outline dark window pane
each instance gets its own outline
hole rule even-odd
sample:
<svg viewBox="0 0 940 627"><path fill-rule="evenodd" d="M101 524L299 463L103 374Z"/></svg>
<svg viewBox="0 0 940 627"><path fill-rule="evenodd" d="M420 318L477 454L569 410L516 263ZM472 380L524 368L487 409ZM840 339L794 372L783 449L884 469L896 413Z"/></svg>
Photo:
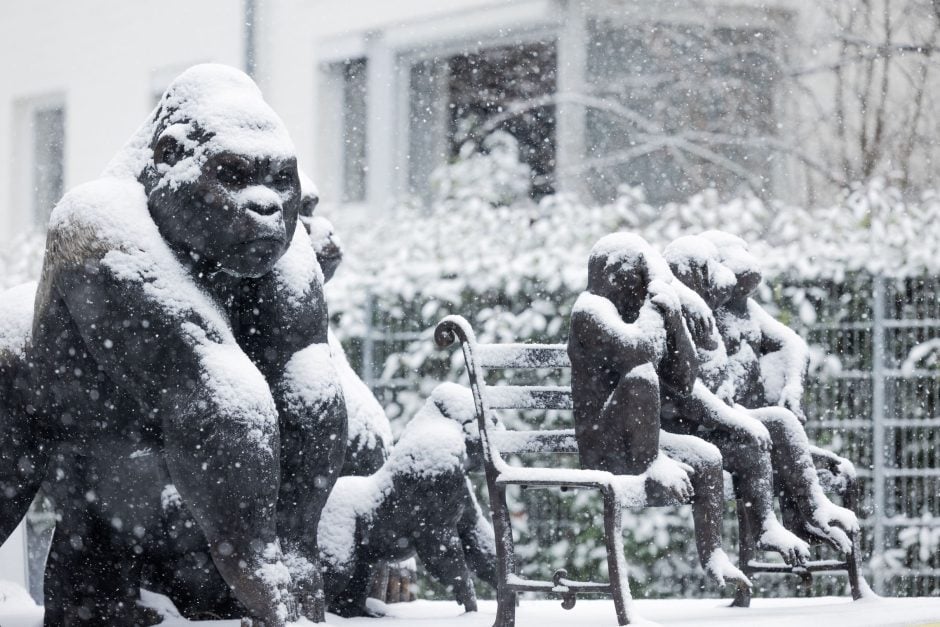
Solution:
<svg viewBox="0 0 940 627"><path fill-rule="evenodd" d="M359 202L365 200L367 184L366 175L367 151L367 63L365 59L349 60L342 64L343 92L342 122L343 160L343 202Z"/></svg>
<svg viewBox="0 0 940 627"><path fill-rule="evenodd" d="M532 193L537 197L554 191L553 177L555 164L555 105L544 101L555 93L557 60L555 42L537 42L518 45L490 48L474 53L455 56L449 59L449 132L451 156L456 156L464 140L483 129L507 131L518 140L520 151L520 160L529 165L533 172ZM503 116L511 107L520 107L518 114Z"/></svg>

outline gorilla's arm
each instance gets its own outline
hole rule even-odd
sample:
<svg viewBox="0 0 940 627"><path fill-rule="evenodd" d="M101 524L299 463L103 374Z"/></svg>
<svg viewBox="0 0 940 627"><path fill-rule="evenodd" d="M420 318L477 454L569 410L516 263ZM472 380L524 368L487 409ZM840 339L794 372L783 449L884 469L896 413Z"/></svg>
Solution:
<svg viewBox="0 0 940 627"><path fill-rule="evenodd" d="M608 299L584 292L576 303L571 315L570 333L584 352L590 355L599 356L608 365L619 372L623 373L652 360L654 351L648 334L637 325L624 322L619 316L615 307Z"/></svg>
<svg viewBox="0 0 940 627"><path fill-rule="evenodd" d="M275 505L279 480L279 438L275 406L263 377L236 343L217 309L172 259L170 251L116 250L90 237L88 231L59 226L50 232L50 245L63 251L50 274L50 298L62 298L73 322L98 366L113 382L138 400L147 417L162 428L166 462L175 486L207 536L215 564L240 600L258 616L278 624L275 612L287 584L264 575L275 571L280 559L276 549Z"/></svg>
<svg viewBox="0 0 940 627"><path fill-rule="evenodd" d="M734 407L730 406L708 389L701 380L696 380L690 394L680 399L679 405L682 419L698 423L708 428L715 428L732 433L751 445L763 450L770 450L770 434L761 422Z"/></svg>
<svg viewBox="0 0 940 627"><path fill-rule="evenodd" d="M775 352L779 360L782 385L777 398L767 398L769 402L781 405L794 413L803 422L807 421L802 408L802 401L805 380L809 365L809 350L807 344L796 332L777 320L753 300L748 300L748 312L758 324L761 331L761 339L760 352L762 356Z"/></svg>

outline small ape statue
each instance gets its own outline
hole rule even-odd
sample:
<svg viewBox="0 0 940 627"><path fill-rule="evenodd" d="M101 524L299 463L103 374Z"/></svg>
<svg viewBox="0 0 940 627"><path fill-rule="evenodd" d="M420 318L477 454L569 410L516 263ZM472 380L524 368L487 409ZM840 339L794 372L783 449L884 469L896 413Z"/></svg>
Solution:
<svg viewBox="0 0 940 627"><path fill-rule="evenodd" d="M774 513L771 458L769 452L771 437L760 421L734 406L735 387L726 350L711 311L727 302L735 283L734 275L720 264L717 250L711 242L699 236L686 236L676 240L664 249L664 256L678 282L676 286L687 319L708 321L694 334L698 358L699 376L690 394L677 395L668 390L663 393L663 428L669 432L694 434L717 446L721 453L724 467L732 476L737 497L748 505L747 512L750 529L756 530L755 541L760 548L779 552L788 564L802 564L809 556L808 545L781 526Z"/></svg>
<svg viewBox="0 0 940 627"><path fill-rule="evenodd" d="M330 610L342 616L369 615L366 604L374 567L381 562L397 562L416 556L433 578L453 591L457 601L468 611L477 611L472 575L476 575L496 588L496 558L493 528L481 511L466 473L466 418L475 419L473 400L469 390L451 382L436 387L423 407L408 424L381 469L368 477L346 476L338 481L324 511L320 531L323 565Z"/></svg>
<svg viewBox="0 0 940 627"><path fill-rule="evenodd" d="M730 358L730 371L734 381L735 400L766 427L773 445L770 452L774 471L775 490L779 494L784 523L799 536L811 542L823 542L844 553L852 551L850 535L859 532L858 522L854 512L831 503L821 488L811 454L812 449L801 423L806 418L802 409L803 384L808 364L808 350L804 341L794 332L776 320L751 298L762 278L759 264L749 253L745 242L736 236L718 231L708 231L702 236L715 245L722 264L735 275L735 286L726 302L715 311L718 328Z"/></svg>
<svg viewBox="0 0 940 627"><path fill-rule="evenodd" d="M572 311L568 350L572 366L572 390L576 435L582 467L620 474L647 474L647 491L651 505L687 500L695 489L693 504L697 546L703 569L722 586L727 578L741 587L750 588L749 580L735 567L721 547L721 512L724 505L720 455L714 447L691 436L660 434L661 390L669 390L676 395L689 395L696 375L695 350L682 316L679 299L669 284L673 279L664 261L641 237L620 233L603 237L592 249L589 261L588 289L579 296ZM674 455L680 464L666 455Z"/></svg>
<svg viewBox="0 0 940 627"><path fill-rule="evenodd" d="M327 314L320 271L305 229L295 229L301 200L294 150L283 125L248 76L225 66L204 65L191 68L173 82L153 113L99 179L70 191L53 211L27 355L29 395L19 401L28 417L30 444L3 456L0 478L21 476L13 490L4 492L2 530L20 519L43 478L60 514L46 571L46 625L141 623L135 614L141 570L154 543L154 486L172 482L207 540L212 562L247 611L267 625L282 625L301 614L322 621L324 604L315 525L343 461L346 437L346 409L327 343ZM146 463L147 455L157 455L159 463Z"/></svg>

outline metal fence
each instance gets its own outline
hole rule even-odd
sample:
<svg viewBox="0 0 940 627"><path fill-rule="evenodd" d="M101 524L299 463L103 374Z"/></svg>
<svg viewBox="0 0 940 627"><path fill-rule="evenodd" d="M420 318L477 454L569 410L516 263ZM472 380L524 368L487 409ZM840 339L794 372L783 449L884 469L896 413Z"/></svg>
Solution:
<svg viewBox="0 0 940 627"><path fill-rule="evenodd" d="M928 278L896 280L862 275L844 282L803 286L814 305L819 320L802 329L810 343L824 350L828 358L808 390L807 406L810 419L806 426L810 438L855 461L860 477L864 553L871 558L867 574L874 589L883 595L940 595L940 391L940 371L915 361L917 347L925 348L940 339L940 279Z"/></svg>
<svg viewBox="0 0 940 627"><path fill-rule="evenodd" d="M854 461L860 476L860 515L863 527L861 543L866 576L878 594L911 596L940 595L940 426L940 363L914 363L911 352L934 341L940 356L940 278L894 279L859 275L837 282L777 285L773 291L791 306L781 311L812 345L819 364L807 386L806 407L809 418L806 428L811 440ZM380 370L386 356L413 349L418 341L430 341L429 332L388 322L373 300L369 298L365 332L349 346L365 380L383 401L391 401L399 391L415 384L414 378L385 378ZM841 592L831 580L818 583L817 592ZM563 507L557 513L559 528L565 527ZM792 303L803 303L803 317L797 315L799 308Z"/></svg>

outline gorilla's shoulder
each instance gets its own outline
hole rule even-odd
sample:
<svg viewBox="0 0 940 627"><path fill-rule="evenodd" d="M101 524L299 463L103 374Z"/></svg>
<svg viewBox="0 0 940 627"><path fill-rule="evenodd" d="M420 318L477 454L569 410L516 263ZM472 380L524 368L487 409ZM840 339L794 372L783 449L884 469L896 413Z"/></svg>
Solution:
<svg viewBox="0 0 940 627"><path fill-rule="evenodd" d="M53 254L58 262L83 259L87 260L89 256L99 257L110 250L126 248L130 245L139 246L144 241L158 234L147 207L147 200L143 186L134 179L103 177L76 187L67 192L53 210L50 220L47 255Z"/></svg>

